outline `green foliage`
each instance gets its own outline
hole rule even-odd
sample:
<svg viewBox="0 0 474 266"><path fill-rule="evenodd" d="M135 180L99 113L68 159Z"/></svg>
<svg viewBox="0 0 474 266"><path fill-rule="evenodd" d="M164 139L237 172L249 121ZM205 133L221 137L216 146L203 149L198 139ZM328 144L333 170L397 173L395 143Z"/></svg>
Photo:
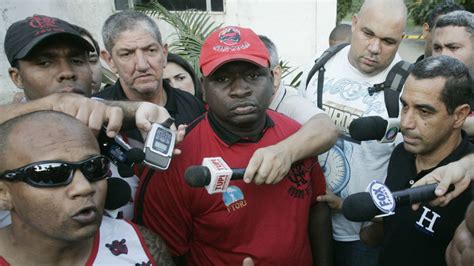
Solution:
<svg viewBox="0 0 474 266"><path fill-rule="evenodd" d="M340 23L342 19L344 19L351 9L352 5L352 0L338 0L337 3L337 11L336 24L338 24Z"/></svg>
<svg viewBox="0 0 474 266"><path fill-rule="evenodd" d="M409 3L408 6L408 14L413 20L416 26L417 25L421 25L426 21L428 16L430 12L438 3L438 1L428 0L422 0L421 2L417 2Z"/></svg>
<svg viewBox="0 0 474 266"><path fill-rule="evenodd" d="M215 30L221 27L223 25L213 22L208 12L194 10L178 11L170 12L156 0L154 0L148 4L136 6L136 9L150 16L161 19L171 25L176 31L173 35L174 41L168 43L170 51L181 56L192 65L197 75L201 75L198 64L199 56L202 45L207 36ZM282 78L285 78L296 70L289 66L288 62L281 61L280 64L282 68ZM302 73L298 73L293 79L290 85L299 84L299 78Z"/></svg>
<svg viewBox="0 0 474 266"><path fill-rule="evenodd" d="M200 74L198 63L199 56L202 45L206 37L213 31L222 26L222 24L218 24L211 20L211 18L207 12L191 10L172 12L169 11L156 0L145 5L141 5L137 7L137 10L141 11L153 17L156 17L166 22L176 29L176 32L172 36L175 40L168 44L170 51L181 56L189 62L193 67L198 75Z"/></svg>
<svg viewBox="0 0 474 266"><path fill-rule="evenodd" d="M407 5L408 7L409 16L411 17L416 25L422 25L426 21L431 10L437 5L441 3L451 1L463 5L466 10L473 12L474 10L474 2L471 0L455 0L457 1L449 0L420 0L416 1L413 1Z"/></svg>
<svg viewBox="0 0 474 266"><path fill-rule="evenodd" d="M297 69L290 66L288 61L280 60L279 64L282 70L282 77L280 78L284 79L296 71ZM302 70L295 75L288 85L289 85L296 88L299 86L300 82L300 78L303 73Z"/></svg>

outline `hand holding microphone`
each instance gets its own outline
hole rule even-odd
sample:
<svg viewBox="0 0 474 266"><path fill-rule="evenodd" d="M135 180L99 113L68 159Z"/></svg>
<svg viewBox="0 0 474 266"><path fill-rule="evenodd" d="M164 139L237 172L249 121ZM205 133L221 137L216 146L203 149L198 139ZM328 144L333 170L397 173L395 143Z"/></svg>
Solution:
<svg viewBox="0 0 474 266"><path fill-rule="evenodd" d="M390 118L386 120L381 117L377 116L368 116L366 117L361 117L353 120L349 127L349 132L351 137L355 140L359 141L378 140L382 143L388 143L393 142L396 138L397 134L400 130L400 122L398 118Z"/></svg>
<svg viewBox="0 0 474 266"><path fill-rule="evenodd" d="M407 206L415 203L428 201L436 198L435 191L437 184L430 184L398 191L392 193L385 185L374 180L369 186L369 192L361 192L350 195L344 200L342 207L342 213L349 221L360 222L369 221L375 217L381 217L393 214L396 206ZM454 186L450 186L451 192L454 188Z"/></svg>
<svg viewBox="0 0 474 266"><path fill-rule="evenodd" d="M245 169L231 169L225 162L221 157L213 157L209 158L204 158L203 161L202 166L192 166L186 169L185 174L185 181L189 186L198 188L205 187L209 194L220 193L225 192L229 184L230 180L238 180L243 179Z"/></svg>

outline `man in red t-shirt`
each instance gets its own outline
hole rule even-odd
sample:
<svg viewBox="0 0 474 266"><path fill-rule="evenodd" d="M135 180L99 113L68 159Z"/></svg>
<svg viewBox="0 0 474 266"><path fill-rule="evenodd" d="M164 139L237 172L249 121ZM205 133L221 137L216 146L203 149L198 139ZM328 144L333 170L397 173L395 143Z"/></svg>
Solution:
<svg viewBox="0 0 474 266"><path fill-rule="evenodd" d="M153 175L145 189L143 204L143 221L145 225L162 236L178 262L193 265L238 265L246 257L252 257L257 265L311 265L314 259L320 265L330 264L332 235L329 209L326 203L317 203L316 197L325 193L325 182L320 166L314 157L295 163L284 180L274 185L260 186L239 180L231 181L226 192L219 194L209 194L205 189L188 187L183 177L185 170L192 165L200 165L204 157L221 157L232 168L245 168L254 152L259 148L275 144L297 131L301 125L283 115L267 110L273 91L273 79L269 66L269 56L267 50L256 34L250 29L229 26L215 31L204 42L199 63L203 75L204 93L209 106L208 112L188 127L188 133L180 147L183 155L174 159L167 171L144 174Z"/></svg>

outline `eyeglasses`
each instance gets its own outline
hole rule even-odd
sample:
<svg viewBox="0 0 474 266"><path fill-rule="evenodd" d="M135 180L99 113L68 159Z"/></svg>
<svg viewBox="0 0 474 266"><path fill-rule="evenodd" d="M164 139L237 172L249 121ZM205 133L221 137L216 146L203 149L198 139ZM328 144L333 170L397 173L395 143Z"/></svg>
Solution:
<svg viewBox="0 0 474 266"><path fill-rule="evenodd" d="M0 175L0 179L4 179L10 181L22 181L34 187L57 187L66 185L72 182L75 170L80 170L86 178L91 182L102 180L109 176L109 166L110 162L108 158L102 155L97 155L78 162L66 162L58 160L36 162L13 170L6 171Z"/></svg>

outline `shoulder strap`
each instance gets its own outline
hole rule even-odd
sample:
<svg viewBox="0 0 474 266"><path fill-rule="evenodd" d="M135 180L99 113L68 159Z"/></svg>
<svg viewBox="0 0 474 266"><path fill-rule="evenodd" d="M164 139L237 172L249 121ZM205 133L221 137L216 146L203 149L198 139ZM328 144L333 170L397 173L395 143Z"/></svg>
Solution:
<svg viewBox="0 0 474 266"><path fill-rule="evenodd" d="M319 108L322 108L322 91L324 80L324 74L325 70L324 66L327 61L331 58L338 52L349 44L350 43L343 43L330 47L326 50L323 53L320 57L315 60L315 64L309 72L306 81L306 85L305 89L307 89L309 83L312 78L317 71L318 71L318 82L317 89L318 97L317 104Z"/></svg>
<svg viewBox="0 0 474 266"><path fill-rule="evenodd" d="M309 72L306 81L306 89L309 83L309 82L316 72L322 68L328 60L338 52L345 47L351 43L341 43L334 46L330 47L326 50L323 53L320 57L315 60L315 64Z"/></svg>
<svg viewBox="0 0 474 266"><path fill-rule="evenodd" d="M389 118L394 118L398 117L399 113L399 95L410 72L413 67L414 66L410 63L402 60L395 65L390 70L384 83L383 84L384 95L385 103Z"/></svg>

